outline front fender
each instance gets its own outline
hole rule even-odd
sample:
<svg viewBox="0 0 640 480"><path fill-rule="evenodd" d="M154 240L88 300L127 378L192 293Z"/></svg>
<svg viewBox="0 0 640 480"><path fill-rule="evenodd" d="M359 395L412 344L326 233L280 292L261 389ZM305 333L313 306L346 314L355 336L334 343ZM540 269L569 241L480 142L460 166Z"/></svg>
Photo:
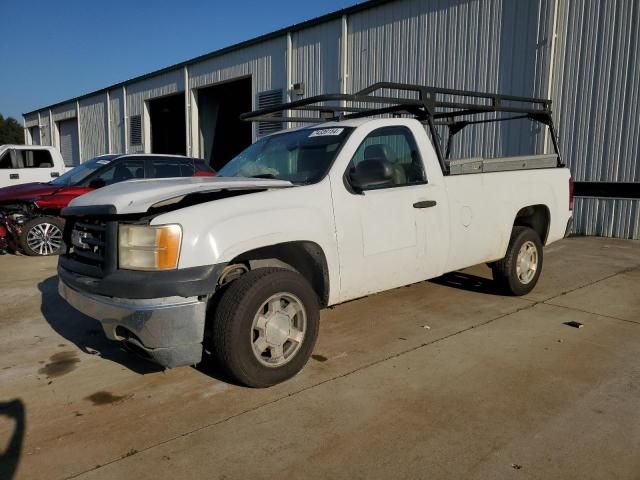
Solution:
<svg viewBox="0 0 640 480"><path fill-rule="evenodd" d="M339 269L329 182L315 185L263 192L209 202L166 213L154 218L152 224L179 223L183 230L183 239L178 268L227 263L239 255L254 249L290 242L303 241L315 243L322 249L326 259L331 285L339 285ZM338 288L332 288L331 292L338 292Z"/></svg>

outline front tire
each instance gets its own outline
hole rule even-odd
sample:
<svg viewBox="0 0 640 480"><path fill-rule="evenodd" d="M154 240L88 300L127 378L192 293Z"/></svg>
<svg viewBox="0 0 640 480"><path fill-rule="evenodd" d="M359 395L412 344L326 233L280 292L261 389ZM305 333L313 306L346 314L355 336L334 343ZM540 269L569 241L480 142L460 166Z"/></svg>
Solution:
<svg viewBox="0 0 640 480"><path fill-rule="evenodd" d="M514 226L506 255L503 259L491 264L494 279L509 295L521 296L530 293L536 285L542 270L543 260L543 246L538 234L531 228L519 226Z"/></svg>
<svg viewBox="0 0 640 480"><path fill-rule="evenodd" d="M297 272L276 268L261 268L246 273L226 287L215 310L212 325L212 353L219 364L238 382L249 387L268 387L292 378L305 366L313 350L319 329L319 308L318 297L305 278Z"/></svg>
<svg viewBox="0 0 640 480"><path fill-rule="evenodd" d="M64 222L59 218L51 216L46 216L33 219L25 224L19 237L20 247L25 254L31 256L43 256L56 255L60 254L63 248L63 234Z"/></svg>

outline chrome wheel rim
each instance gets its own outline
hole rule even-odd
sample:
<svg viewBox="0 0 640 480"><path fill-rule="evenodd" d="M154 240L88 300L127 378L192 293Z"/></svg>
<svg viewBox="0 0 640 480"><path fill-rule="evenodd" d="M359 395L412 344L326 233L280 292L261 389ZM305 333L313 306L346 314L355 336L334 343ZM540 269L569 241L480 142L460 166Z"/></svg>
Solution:
<svg viewBox="0 0 640 480"><path fill-rule="evenodd" d="M521 247L517 257L516 266L516 274L519 280L523 284L527 284L531 282L535 276L538 268L538 251L536 245L531 241L526 241Z"/></svg>
<svg viewBox="0 0 640 480"><path fill-rule="evenodd" d="M32 227L27 234L27 244L31 250L40 255L49 255L57 252L62 247L62 232L56 225L49 223L41 223Z"/></svg>
<svg viewBox="0 0 640 480"><path fill-rule="evenodd" d="M251 339L252 350L256 358L262 365L273 368L283 366L292 360L298 353L304 340L307 326L307 320L306 311L301 300L293 294L281 292L270 297L260 307L253 320L251 331Z"/></svg>

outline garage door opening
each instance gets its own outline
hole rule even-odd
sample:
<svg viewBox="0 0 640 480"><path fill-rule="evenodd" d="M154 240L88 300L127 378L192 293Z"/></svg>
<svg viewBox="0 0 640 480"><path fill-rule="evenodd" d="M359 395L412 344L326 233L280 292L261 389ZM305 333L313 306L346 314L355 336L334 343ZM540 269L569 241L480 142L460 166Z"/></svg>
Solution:
<svg viewBox="0 0 640 480"><path fill-rule="evenodd" d="M197 90L198 103L200 150L204 159L217 171L236 155L252 143L252 130L251 123L239 120L239 114L252 110L252 84L251 77Z"/></svg>
<svg viewBox="0 0 640 480"><path fill-rule="evenodd" d="M66 166L75 166L80 164L79 146L78 127L78 120L75 118L57 122L57 132L60 151Z"/></svg>
<svg viewBox="0 0 640 480"><path fill-rule="evenodd" d="M147 101L150 122L151 148L151 153L173 154L186 155L186 132L185 109L185 98L183 93Z"/></svg>

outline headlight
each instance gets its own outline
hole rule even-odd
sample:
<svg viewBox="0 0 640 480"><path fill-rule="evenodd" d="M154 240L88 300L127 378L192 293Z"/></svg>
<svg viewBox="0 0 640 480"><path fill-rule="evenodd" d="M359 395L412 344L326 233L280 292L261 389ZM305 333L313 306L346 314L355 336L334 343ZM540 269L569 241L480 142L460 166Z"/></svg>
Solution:
<svg viewBox="0 0 640 480"><path fill-rule="evenodd" d="M177 268L181 243L182 231L180 225L170 225L156 226L119 224L119 267L124 269L139 270L168 270Z"/></svg>

